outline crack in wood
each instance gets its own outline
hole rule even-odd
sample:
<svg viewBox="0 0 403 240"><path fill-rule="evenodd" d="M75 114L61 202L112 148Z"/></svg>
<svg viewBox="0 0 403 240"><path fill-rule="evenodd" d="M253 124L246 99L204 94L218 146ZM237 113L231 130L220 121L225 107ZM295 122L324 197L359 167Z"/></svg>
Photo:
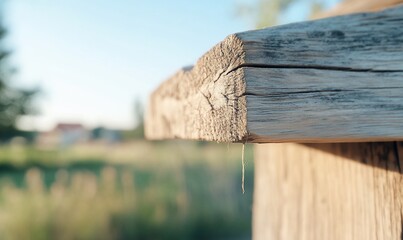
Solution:
<svg viewBox="0 0 403 240"><path fill-rule="evenodd" d="M210 95L209 93L210 97L206 96L208 95L206 94L201 91L200 92L204 97L207 101L211 108L211 110L215 110L213 103L210 101L211 93Z"/></svg>
<svg viewBox="0 0 403 240"><path fill-rule="evenodd" d="M274 96L272 97L281 96L285 96L295 94L301 94L320 93L326 93L345 92L351 92L354 90L340 89L325 89L323 90L312 90L300 91L282 92L276 92L265 94L254 93L250 92L246 92L242 94L239 96L237 97L248 96L256 96L269 97Z"/></svg>
<svg viewBox="0 0 403 240"><path fill-rule="evenodd" d="M400 173L403 173L402 167L400 163L400 158L398 148L398 143L396 142L394 142L393 147L393 151L397 162L397 166L399 170ZM402 220L403 222L403 217Z"/></svg>
<svg viewBox="0 0 403 240"><path fill-rule="evenodd" d="M246 64L241 64L238 66L226 72L226 75L241 68L251 67L252 68L269 68L290 69L308 69L325 70L334 71L355 72L364 72L385 73L396 73L403 72L403 70L387 70L365 69L358 69L346 67L334 66L309 65L302 65L280 64L264 64L248 63L244 63Z"/></svg>

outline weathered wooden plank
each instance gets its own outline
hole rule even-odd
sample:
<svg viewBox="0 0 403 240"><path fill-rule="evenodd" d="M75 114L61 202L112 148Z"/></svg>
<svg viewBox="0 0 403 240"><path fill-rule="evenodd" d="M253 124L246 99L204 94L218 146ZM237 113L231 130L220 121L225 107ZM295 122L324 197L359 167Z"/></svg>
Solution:
<svg viewBox="0 0 403 240"><path fill-rule="evenodd" d="M312 144L306 145L290 143L274 144L261 144L255 145L255 174L253 216L253 239L258 240L274 239L339 240L354 240L359 239L372 240L399 240L403 238L403 143L352 143Z"/></svg>
<svg viewBox="0 0 403 240"><path fill-rule="evenodd" d="M245 86L239 71L229 71L242 63L242 57L241 42L234 36L229 36L199 59L196 66L181 70L163 84L151 95L145 116L145 134L148 139L168 139L172 138L212 140L224 142L234 142L239 140L240 136L246 136L246 99L238 97L245 92Z"/></svg>
<svg viewBox="0 0 403 240"><path fill-rule="evenodd" d="M150 139L181 138L233 142L245 141L252 142L339 142L362 141L386 141L403 139L403 6L381 12L356 14L292 24L235 34L228 37L203 56L192 69L182 70L160 86L152 95L146 113L146 136Z"/></svg>
<svg viewBox="0 0 403 240"><path fill-rule="evenodd" d="M387 140L401 139L403 135L403 73L391 72L356 72L316 69L266 69L244 68L245 74L249 76L248 83L246 87L248 119L248 131L252 133L259 133L259 137L249 136L256 142L286 142L291 140L301 142L337 142ZM265 76L270 76L265 82Z"/></svg>

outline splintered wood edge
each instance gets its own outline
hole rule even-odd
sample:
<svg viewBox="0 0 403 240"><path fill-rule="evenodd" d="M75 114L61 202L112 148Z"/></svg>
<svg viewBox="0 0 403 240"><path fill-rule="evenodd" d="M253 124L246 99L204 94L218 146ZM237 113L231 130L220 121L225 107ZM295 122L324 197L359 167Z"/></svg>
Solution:
<svg viewBox="0 0 403 240"><path fill-rule="evenodd" d="M298 23L230 35L200 58L194 67L181 70L164 83L151 95L145 116L145 134L148 139L171 139L175 138L227 142L359 142L403 140L403 27L403 6L381 12L356 14Z"/></svg>
<svg viewBox="0 0 403 240"><path fill-rule="evenodd" d="M157 140L179 138L184 139L205 140L223 142L239 142L247 137L246 123L246 113L245 84L242 70L236 68L243 62L244 54L242 47L242 42L235 35L231 35L218 44L200 58L195 66L180 70L152 93L145 114L145 134L147 138Z"/></svg>

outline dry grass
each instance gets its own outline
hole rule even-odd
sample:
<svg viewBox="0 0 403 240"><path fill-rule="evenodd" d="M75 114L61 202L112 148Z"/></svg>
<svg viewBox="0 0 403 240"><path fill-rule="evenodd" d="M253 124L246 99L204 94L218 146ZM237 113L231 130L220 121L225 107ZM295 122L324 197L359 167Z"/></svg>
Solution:
<svg viewBox="0 0 403 240"><path fill-rule="evenodd" d="M14 146L4 146L0 148L0 239L164 239L250 239L250 220L252 181L252 167L250 163L246 166L246 195L241 194L241 145L227 145L180 142L166 142L152 143L141 141L118 145L88 144L61 150L29 148ZM251 150L246 148L246 160L252 159Z"/></svg>

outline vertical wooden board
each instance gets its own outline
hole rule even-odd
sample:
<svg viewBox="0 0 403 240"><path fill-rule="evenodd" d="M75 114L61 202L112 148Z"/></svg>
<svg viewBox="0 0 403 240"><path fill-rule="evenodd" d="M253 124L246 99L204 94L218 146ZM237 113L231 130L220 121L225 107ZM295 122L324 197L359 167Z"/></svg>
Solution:
<svg viewBox="0 0 403 240"><path fill-rule="evenodd" d="M403 223L403 178L401 167L403 151L403 143L345 143L323 144L263 144L255 146L255 182L253 216L253 239L257 240L278 239L338 239L375 239L379 240L394 239L399 240L403 239L402 227Z"/></svg>

